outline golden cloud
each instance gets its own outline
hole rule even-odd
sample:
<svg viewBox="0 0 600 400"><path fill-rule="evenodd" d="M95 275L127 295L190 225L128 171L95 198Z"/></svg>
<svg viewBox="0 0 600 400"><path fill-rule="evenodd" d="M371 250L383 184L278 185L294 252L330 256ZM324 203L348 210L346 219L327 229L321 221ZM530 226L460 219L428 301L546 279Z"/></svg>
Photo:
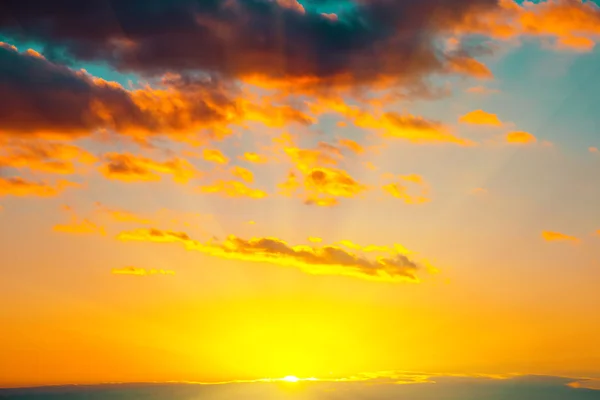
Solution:
<svg viewBox="0 0 600 400"><path fill-rule="evenodd" d="M364 147L357 143L357 142L350 139L343 138L339 140L339 144L344 147L356 154L360 154L364 153Z"/></svg>
<svg viewBox="0 0 600 400"><path fill-rule="evenodd" d="M307 203L325 206L329 206L337 204L337 198L341 197L350 198L355 196L365 191L367 187L354 179L344 170L334 168L318 167L313 169L304 177L304 187L308 194L306 201Z"/></svg>
<svg viewBox="0 0 600 400"><path fill-rule="evenodd" d="M117 222L128 223L149 224L153 221L151 219L137 214L132 212L123 210L115 209L107 207L102 204L97 202L95 203L97 210L103 213L108 215L113 220Z"/></svg>
<svg viewBox="0 0 600 400"><path fill-rule="evenodd" d="M506 141L511 144L531 144L537 142L537 138L530 133L523 131L513 131L506 134Z"/></svg>
<svg viewBox="0 0 600 400"><path fill-rule="evenodd" d="M550 231L543 231L542 234L542 238L547 241L562 241L579 242L580 239L574 236L571 236L560 232Z"/></svg>
<svg viewBox="0 0 600 400"><path fill-rule="evenodd" d="M105 229L93 222L88 219L83 219L77 216L76 212L70 207L66 206L62 208L69 214L69 222L65 224L58 224L53 227L53 231L63 233L82 235L95 234L105 235L106 233Z"/></svg>
<svg viewBox="0 0 600 400"><path fill-rule="evenodd" d="M91 164L96 162L96 157L87 151L80 148L74 145L57 142L34 140L36 141L13 141L3 145L0 149L0 167L4 166L14 168L27 168L34 171L62 174L73 174L75 171L75 162L86 164Z"/></svg>
<svg viewBox="0 0 600 400"><path fill-rule="evenodd" d="M247 162L259 164L265 163L269 160L264 156L253 152L245 152L243 155L238 157L239 159L247 161Z"/></svg>
<svg viewBox="0 0 600 400"><path fill-rule="evenodd" d="M354 123L358 127L380 131L384 137L404 140L416 144L447 143L464 146L471 146L476 144L470 140L454 136L447 127L439 121L429 120L422 117L408 114L399 114L395 112L382 112L378 110L362 110L358 107L349 105L339 98L322 98L308 104L310 109L314 114L333 113L338 113Z"/></svg>
<svg viewBox="0 0 600 400"><path fill-rule="evenodd" d="M438 143L449 143L464 146L473 146L474 142L454 135L440 122L428 120L418 116L407 115L403 115L393 112L386 112L380 118L376 118L368 114L364 114L355 120L355 124L360 127L382 130L384 137L405 140L415 144Z"/></svg>
<svg viewBox="0 0 600 400"><path fill-rule="evenodd" d="M554 39L554 47L558 49L568 49L580 51L589 51L594 48L600 36L600 7L592 1L570 0L551 0L540 2L525 2L519 4L511 0L499 0L500 7L488 11L467 14L462 23L455 30L454 34L481 34L499 39L509 39L521 36L549 37Z"/></svg>
<svg viewBox="0 0 600 400"><path fill-rule="evenodd" d="M417 273L420 267L417 263L411 260L399 250L401 246L388 247L382 246L380 250L388 250L389 254L371 259L362 254L349 251L337 246L330 246L314 247L303 245L292 246L279 239L270 237L260 238L255 238L247 240L230 235L221 243L211 241L204 243L191 239L188 235L182 232L164 231L156 229L139 229L118 234L117 238L122 241L138 241L182 244L187 250L200 252L213 256L229 259L269 263L284 266L296 267L309 274L350 276L374 281L393 282L418 282Z"/></svg>
<svg viewBox="0 0 600 400"><path fill-rule="evenodd" d="M484 111L479 109L470 112L464 115L459 118L459 122L469 124L482 125L501 126L503 125L501 121L496 114L490 113Z"/></svg>
<svg viewBox="0 0 600 400"><path fill-rule="evenodd" d="M203 152L203 159L206 161L218 164L228 164L229 160L229 158L223 154L220 150L216 149L204 149Z"/></svg>
<svg viewBox="0 0 600 400"><path fill-rule="evenodd" d="M179 158L175 158L162 162L156 161L146 157L138 156L128 153L108 153L104 155L105 163L98 169L106 178L128 182L141 181L157 181L161 180L161 174L167 174L172 175L174 181L180 183L186 183L195 176L199 176L199 172L187 160Z"/></svg>
<svg viewBox="0 0 600 400"><path fill-rule="evenodd" d="M431 201L429 194L430 190L429 186L420 175L412 174L411 175L399 176L398 178L401 182L390 183L383 186L382 189L388 194L403 201L407 204L423 204ZM419 188L419 195L412 195L408 193L409 189L407 184L413 184Z"/></svg>
<svg viewBox="0 0 600 400"><path fill-rule="evenodd" d="M348 198L353 197L367 190L367 186L359 182L342 169L330 167L338 164L343 159L343 155L338 147L324 142L319 142L317 147L313 149L303 149L296 147L292 135L284 134L274 141L283 148L283 151L288 155L293 165L298 172L290 171L287 176L286 181L278 185L280 189L280 193L289 196L302 187L303 191L302 196L306 204L330 207L338 204L338 198Z"/></svg>
<svg viewBox="0 0 600 400"><path fill-rule="evenodd" d="M245 168L237 166L234 166L231 170L232 175L245 181L245 182L252 183L254 180L254 174L249 170Z"/></svg>
<svg viewBox="0 0 600 400"><path fill-rule="evenodd" d="M7 196L26 197L30 196L43 197L52 197L58 195L65 189L69 187L78 187L80 184L64 180L59 180L55 185L51 185L45 182L39 182L29 181L19 177L14 177L6 178L0 177L0 196Z"/></svg>
<svg viewBox="0 0 600 400"><path fill-rule="evenodd" d="M259 199L267 197L267 193L263 190L251 188L241 182L229 180L218 180L212 184L200 187L201 192L206 193L218 194L225 197L238 198L244 197L256 199Z"/></svg>

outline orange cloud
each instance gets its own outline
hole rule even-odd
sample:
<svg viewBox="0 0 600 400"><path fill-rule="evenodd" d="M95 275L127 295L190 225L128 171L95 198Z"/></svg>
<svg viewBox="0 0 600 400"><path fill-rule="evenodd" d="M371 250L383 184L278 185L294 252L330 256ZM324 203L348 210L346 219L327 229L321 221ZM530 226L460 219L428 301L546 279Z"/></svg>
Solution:
<svg viewBox="0 0 600 400"><path fill-rule="evenodd" d="M384 185L382 189L390 195L403 201L407 204L422 204L432 201L428 196L430 191L429 186L420 175L413 174L411 175L399 176L398 178L401 182L392 183ZM408 193L409 189L405 183L411 183L420 189L420 194L414 196Z"/></svg>
<svg viewBox="0 0 600 400"><path fill-rule="evenodd" d="M439 143L450 143L463 146L470 146L475 143L467 139L460 138L450 133L444 125L438 122L425 119L421 117L409 115L401 115L394 112L386 112L380 118L376 118L369 114L363 114L355 120L355 124L360 127L382 130L384 137L405 140L416 144Z"/></svg>
<svg viewBox="0 0 600 400"><path fill-rule="evenodd" d="M279 6L293 10L301 14L305 14L305 10L303 6L297 1L299 0L276 0L276 1Z"/></svg>
<svg viewBox="0 0 600 400"><path fill-rule="evenodd" d="M259 199L267 197L267 193L263 190L251 188L242 183L243 182L219 180L212 184L200 187L200 190L205 193L219 194L226 197L238 198L245 197L256 199Z"/></svg>
<svg viewBox="0 0 600 400"><path fill-rule="evenodd" d="M211 241L204 243L190 239L188 235L181 232L163 231L156 229L139 229L133 231L123 232L116 237L121 241L146 241L164 243L178 243L182 245L188 250L201 252L213 256L229 259L270 263L282 266L296 267L309 274L350 276L369 280L389 282L418 282L417 273L421 267L398 250L401 246L395 247L388 255L369 259L365 255L349 251L337 246L330 246L314 247L303 245L292 246L279 239L270 237L245 240L232 235L228 236L222 243Z"/></svg>
<svg viewBox="0 0 600 400"><path fill-rule="evenodd" d="M151 224L152 220L132 212L122 210L114 209L107 207L100 203L95 203L98 211L105 214L109 215L111 219L115 221L124 223L128 223Z"/></svg>
<svg viewBox="0 0 600 400"><path fill-rule="evenodd" d="M269 160L264 156L253 152L245 152L243 155L238 157L239 159L247 161L247 162L259 164L265 163Z"/></svg>
<svg viewBox="0 0 600 400"><path fill-rule="evenodd" d="M251 184L254 180L254 174L249 170L245 168L237 166L234 166L231 170L232 175L241 179Z"/></svg>
<svg viewBox="0 0 600 400"><path fill-rule="evenodd" d="M175 272L171 270L156 269L152 269L148 270L147 269L130 266L129 267L117 268L111 270L112 274L119 275L132 275L139 276L160 275L175 275Z"/></svg>
<svg viewBox="0 0 600 400"><path fill-rule="evenodd" d="M289 172L286 179L283 183L278 184L280 194L286 196L290 196L294 193L299 189L301 185L297 177L296 173L292 172Z"/></svg>
<svg viewBox="0 0 600 400"><path fill-rule="evenodd" d="M320 148L314 149L302 149L295 147L289 147L284 149L284 152L288 155L295 166L302 171L306 171L311 168L320 165L336 165L341 157L341 153L333 151L332 153L331 148L321 146Z"/></svg>
<svg viewBox="0 0 600 400"><path fill-rule="evenodd" d="M320 15L325 18L333 22L339 21L338 20L338 15L334 13L321 13Z"/></svg>
<svg viewBox="0 0 600 400"><path fill-rule="evenodd" d="M333 206L338 204L338 198L348 198L353 197L365 191L367 187L353 178L344 170L331 167L336 165L343 159L343 155L339 148L324 142L319 142L317 147L313 149L303 149L296 147L293 137L288 134L280 137L275 140L277 144L283 147L283 151L288 155L293 165L299 172L290 171L287 176L286 181L278 185L282 194L290 196L300 188L304 189L302 195L306 204L325 206Z"/></svg>
<svg viewBox="0 0 600 400"><path fill-rule="evenodd" d="M66 224L59 224L54 226L53 230L57 232L73 234L98 234L105 235L106 233L103 227L99 226L87 219L80 220L78 219L73 219L72 221Z"/></svg>
<svg viewBox="0 0 600 400"><path fill-rule="evenodd" d="M330 113L334 112L342 115L353 122L358 127L377 130L382 132L384 137L404 140L416 144L447 143L464 146L471 146L476 143L453 135L446 126L439 122L408 114L399 114L395 112L364 111L357 107L348 105L341 99L333 99L320 99L309 104L310 110L316 114Z"/></svg>
<svg viewBox="0 0 600 400"><path fill-rule="evenodd" d="M479 61L471 57L463 56L459 56L455 57L450 57L448 67L449 71L455 73L470 76L481 79L489 79L493 78L493 74L486 65Z"/></svg>
<svg viewBox="0 0 600 400"><path fill-rule="evenodd" d="M52 197L60 194L65 189L69 187L77 187L80 186L76 183L64 180L59 180L56 185L53 186L44 182L39 182L29 181L19 177L4 178L0 176L0 196L7 196L26 197L30 196L45 197Z"/></svg>
<svg viewBox="0 0 600 400"><path fill-rule="evenodd" d="M500 7L485 12L469 13L453 34L481 34L499 39L509 39L521 36L529 36L554 38L555 49L567 49L579 51L591 51L600 37L600 7L591 1L571 0L550 0L536 3L528 1L520 5L511 0L499 0Z"/></svg>
<svg viewBox="0 0 600 400"><path fill-rule="evenodd" d="M344 147L356 154L360 154L364 153L364 149L361 145L354 141L349 139L344 138L339 140L339 144Z"/></svg>
<svg viewBox="0 0 600 400"><path fill-rule="evenodd" d="M96 162L96 157L90 153L74 145L57 142L43 141L35 140L37 141L16 141L3 145L0 149L0 167L5 166L13 168L27 168L31 170L43 172L63 174L73 174L75 170L74 162L78 162L84 164L90 164Z"/></svg>
<svg viewBox="0 0 600 400"><path fill-rule="evenodd" d="M216 149L204 149L203 152L203 159L206 161L211 162L217 164L226 164L229 162L229 158L224 155L220 150Z"/></svg>
<svg viewBox="0 0 600 400"><path fill-rule="evenodd" d="M542 238L547 241L564 241L579 242L579 238L558 232L552 231L543 231L542 234Z"/></svg>
<svg viewBox="0 0 600 400"><path fill-rule="evenodd" d="M467 89L466 90L467 93L480 94L487 94L498 93L499 91L500 90L488 88L484 86L474 86Z"/></svg>
<svg viewBox="0 0 600 400"><path fill-rule="evenodd" d="M459 122L470 124L481 125L502 126L502 123L496 114L489 113L482 110L474 110L464 115L459 118Z"/></svg>
<svg viewBox="0 0 600 400"><path fill-rule="evenodd" d="M321 167L313 169L304 176L304 185L307 195L305 202L308 204L313 204L323 206L332 206L338 204L338 197L352 198L368 189L367 187L354 179L345 171L340 169Z"/></svg>
<svg viewBox="0 0 600 400"><path fill-rule="evenodd" d="M128 153L108 153L104 155L106 163L99 168L100 172L107 178L128 182L141 181L157 181L161 180L161 174L167 174L172 175L174 181L180 183L186 183L194 177L199 175L198 171L187 160L179 158L175 158L162 162L158 162L149 158L138 156Z"/></svg>
<svg viewBox="0 0 600 400"><path fill-rule="evenodd" d="M598 148L594 147L589 147L589 152L594 153L599 153L600 151Z"/></svg>
<svg viewBox="0 0 600 400"><path fill-rule="evenodd" d="M522 131L515 131L509 132L506 136L506 141L511 144L529 144L537 142L537 138L530 133Z"/></svg>
<svg viewBox="0 0 600 400"><path fill-rule="evenodd" d="M106 233L104 228L96 224L88 219L80 219L72 208L68 206L64 206L63 208L69 215L69 222L65 224L58 224L53 227L53 230L57 232L72 234L80 234L84 235L89 234L98 234L105 235Z"/></svg>
<svg viewBox="0 0 600 400"><path fill-rule="evenodd" d="M244 126L249 120L280 128L291 123L312 124L314 119L288 105L276 105L267 98L248 100L240 90L224 80L197 78L170 73L166 74L151 86L146 84L128 90L120 84L96 77L83 70L75 70L61 64L49 61L32 51L20 52L14 46L0 44L1 63L10 67L4 72L8 77L1 89L1 98L12 98L11 103L5 105L0 116L1 131L0 136L22 137L27 135L62 138L69 138L89 135L95 132L113 132L146 141L153 136L166 136L182 140L197 140L199 132L209 137L221 138L231 134L233 125ZM45 77L35 83L30 80L30 76ZM23 69L29 73L22 74Z"/></svg>

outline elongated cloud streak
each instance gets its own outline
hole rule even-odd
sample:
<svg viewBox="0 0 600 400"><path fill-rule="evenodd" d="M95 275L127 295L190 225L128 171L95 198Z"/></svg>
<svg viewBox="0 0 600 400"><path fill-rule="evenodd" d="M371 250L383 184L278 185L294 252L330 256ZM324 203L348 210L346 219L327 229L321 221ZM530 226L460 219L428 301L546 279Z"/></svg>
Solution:
<svg viewBox="0 0 600 400"><path fill-rule="evenodd" d="M181 232L165 231L154 229L139 229L120 233L118 239L124 241L138 241L182 244L187 250L198 251L212 256L230 259L270 263L285 266L289 266L298 268L309 274L338 275L355 277L369 280L389 282L418 282L417 273L420 267L403 253L397 250L402 247L387 248L383 247L377 250L388 250L389 254L373 259L369 259L359 254L351 252L337 246L329 246L315 247L302 245L292 246L277 238L255 238L247 240L230 235L221 243L211 241L204 243L191 239L187 234Z"/></svg>

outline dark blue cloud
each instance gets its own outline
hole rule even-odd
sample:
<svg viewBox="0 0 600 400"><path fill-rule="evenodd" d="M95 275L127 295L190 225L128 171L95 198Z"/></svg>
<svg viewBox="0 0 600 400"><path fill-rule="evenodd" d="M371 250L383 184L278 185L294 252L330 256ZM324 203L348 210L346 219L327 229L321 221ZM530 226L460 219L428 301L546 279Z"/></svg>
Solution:
<svg viewBox="0 0 600 400"><path fill-rule="evenodd" d="M443 69L446 59L436 49L432 40L439 30L460 22L465 13L496 6L496 0L356 0L353 7L347 7L340 21L332 21L322 16L311 4L319 8L340 7L340 2L308 0L305 14L279 6L275 0L130 0L126 1L94 0L5 0L0 3L0 33L17 38L34 40L46 46L45 54L58 60L106 61L119 70L154 74L172 71L201 70L233 77L258 74L271 78L319 77L326 82L343 74L348 75L356 82L368 83L386 76L408 81Z"/></svg>

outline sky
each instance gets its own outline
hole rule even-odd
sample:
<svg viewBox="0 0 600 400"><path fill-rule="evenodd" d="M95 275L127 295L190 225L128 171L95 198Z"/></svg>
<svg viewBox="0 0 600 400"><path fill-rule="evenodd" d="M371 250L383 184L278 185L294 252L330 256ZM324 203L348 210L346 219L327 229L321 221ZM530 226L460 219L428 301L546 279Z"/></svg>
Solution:
<svg viewBox="0 0 600 400"><path fill-rule="evenodd" d="M428 376L552 376L559 386L585 381L595 388L600 376L600 295L600 136L596 101L600 88L600 6L590 1L437 0L409 1L365 0L54 1L13 0L0 4L0 158L0 387L129 382L233 382L290 376L350 380L358 376L399 376L380 371L417 371Z"/></svg>

